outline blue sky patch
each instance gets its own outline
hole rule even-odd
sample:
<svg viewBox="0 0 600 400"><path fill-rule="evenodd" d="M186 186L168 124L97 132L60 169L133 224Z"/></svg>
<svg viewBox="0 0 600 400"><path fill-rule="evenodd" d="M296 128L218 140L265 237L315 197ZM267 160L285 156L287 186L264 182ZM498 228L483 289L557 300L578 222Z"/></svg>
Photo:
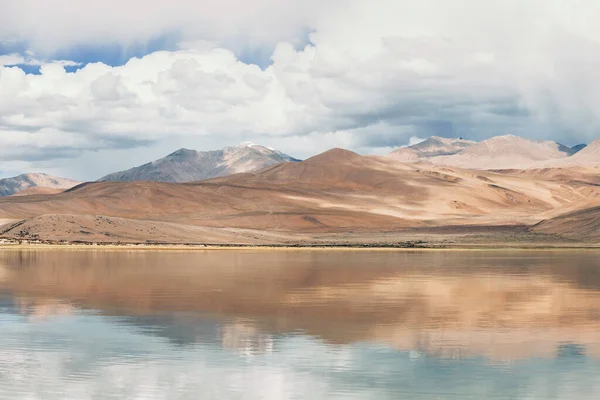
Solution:
<svg viewBox="0 0 600 400"><path fill-rule="evenodd" d="M158 51L172 51L178 49L179 35L175 34L166 34L155 37L146 42L127 45L117 43L98 45L79 45L54 53L52 59L73 61L82 64L78 67L69 67L73 70L84 66L90 63L101 62L110 66L121 66L134 57L140 58L148 54Z"/></svg>
<svg viewBox="0 0 600 400"><path fill-rule="evenodd" d="M90 63L101 62L110 66L118 66L123 65L132 58L136 57L140 58L148 54L161 50L172 51L178 49L179 35L175 34L164 34L156 37L146 42L127 45L117 43L97 45L80 45L74 46L48 54L36 54L33 56L27 56L28 44L23 42L0 43L0 55L17 54L23 55L26 58L32 58L43 61L62 60L73 61L80 64L76 66L65 66L66 72L73 72L81 68ZM16 66L20 68L29 74L40 74L40 66L31 65L17 64Z"/></svg>
<svg viewBox="0 0 600 400"><path fill-rule="evenodd" d="M17 67L24 71L27 74L40 75L41 66L37 65L17 64L13 67Z"/></svg>

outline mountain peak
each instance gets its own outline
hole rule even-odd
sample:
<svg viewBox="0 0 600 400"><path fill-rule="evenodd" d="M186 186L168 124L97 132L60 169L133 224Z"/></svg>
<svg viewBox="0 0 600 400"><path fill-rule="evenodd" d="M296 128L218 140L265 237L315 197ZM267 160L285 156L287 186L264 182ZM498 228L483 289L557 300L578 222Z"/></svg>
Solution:
<svg viewBox="0 0 600 400"><path fill-rule="evenodd" d="M575 146L571 148L550 140L534 140L511 134L498 135L479 142L476 142L459 138L450 139L433 136L420 143L399 149L389 154L389 157L402 162L414 162L427 161L435 164L456 166L465 168L484 169L527 168L538 162L561 159L582 151L585 146Z"/></svg>
<svg viewBox="0 0 600 400"><path fill-rule="evenodd" d="M573 155L569 157L565 160L560 160L566 164L581 165L597 165L600 161L600 139L597 140L593 141L586 146L577 145L572 147L573 150L578 149L577 151L574 151Z"/></svg>
<svg viewBox="0 0 600 400"><path fill-rule="evenodd" d="M331 149L305 160L305 162L321 162L325 161L330 162L334 161L339 162L345 162L362 158L363 157L352 151L340 148L333 148Z"/></svg>
<svg viewBox="0 0 600 400"><path fill-rule="evenodd" d="M52 176L45 173L26 173L13 177L0 179L0 196L8 196L16 194L30 188L63 189L68 189L80 183L74 180Z"/></svg>
<svg viewBox="0 0 600 400"><path fill-rule="evenodd" d="M260 145L250 141L243 141L237 145L227 146L222 149L224 151L251 149L257 150L262 151L260 150L265 150L274 152L278 151L274 149L273 148Z"/></svg>
<svg viewBox="0 0 600 400"><path fill-rule="evenodd" d="M389 154L388 156L403 162L413 162L418 161L432 157L446 155L450 155L458 153L476 143L476 142L459 138L445 138L437 136L432 136L416 144L398 149Z"/></svg>
<svg viewBox="0 0 600 400"><path fill-rule="evenodd" d="M462 152L453 155L430 158L430 161L436 164L475 169L492 169L529 168L540 162L564 158L569 156L570 149L556 142L548 140L533 140L510 134L492 137L468 147Z"/></svg>
<svg viewBox="0 0 600 400"><path fill-rule="evenodd" d="M165 157L131 169L114 173L101 178L100 181L139 181L188 182L209 179L244 172L248 172L260 169L283 162L294 162L298 160L276 150L250 142L243 142L236 146L229 146L220 150L210 151L199 151L183 148L176 151Z"/></svg>
<svg viewBox="0 0 600 400"><path fill-rule="evenodd" d="M417 146L418 144L423 143L427 141L436 141L445 143L449 143L466 142L475 143L475 142L461 137L455 138L457 137L451 138L436 136L435 135L428 138L421 142L414 145L412 146Z"/></svg>
<svg viewBox="0 0 600 400"><path fill-rule="evenodd" d="M169 154L167 157L172 157L187 156L194 155L198 152L197 151L189 149L183 148L181 148Z"/></svg>

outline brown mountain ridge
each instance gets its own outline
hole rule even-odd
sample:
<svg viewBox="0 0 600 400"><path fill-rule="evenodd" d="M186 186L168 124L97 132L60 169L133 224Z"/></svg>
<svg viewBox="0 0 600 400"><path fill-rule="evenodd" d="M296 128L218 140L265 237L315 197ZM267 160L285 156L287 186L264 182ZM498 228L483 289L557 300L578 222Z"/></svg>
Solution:
<svg viewBox="0 0 600 400"><path fill-rule="evenodd" d="M62 193L0 198L0 219L18 221L0 228L2 236L11 238L100 242L175 242L252 244L309 242L322 238L354 241L358 237L385 237L386 241L400 239L406 232L436 229L451 233L457 230L502 227L527 227L582 207L588 207L600 200L600 177L595 169L569 168L538 170L472 170L426 163L403 163L386 157L364 156L342 149L333 149L301 162L279 164L256 171L191 183L134 182L99 182L82 184Z"/></svg>

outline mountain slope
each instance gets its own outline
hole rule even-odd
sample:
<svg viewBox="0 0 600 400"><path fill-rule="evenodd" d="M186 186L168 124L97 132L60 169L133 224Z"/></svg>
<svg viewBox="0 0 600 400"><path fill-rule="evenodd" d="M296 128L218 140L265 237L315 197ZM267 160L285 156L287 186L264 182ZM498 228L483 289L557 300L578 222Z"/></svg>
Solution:
<svg viewBox="0 0 600 400"><path fill-rule="evenodd" d="M48 190L59 189L68 189L80 183L79 182L68 179L56 177L41 173L32 173L28 174L23 174L15 177L0 179L0 196L10 196L21 192L25 190L36 192L47 192ZM35 190L29 188L39 188Z"/></svg>
<svg viewBox="0 0 600 400"><path fill-rule="evenodd" d="M436 164L455 166L463 168L484 169L529 168L541 162L566 158L571 154L571 149L552 141L534 141L512 135L505 135L491 138L473 145L459 153L453 155L433 157L428 160Z"/></svg>
<svg viewBox="0 0 600 400"><path fill-rule="evenodd" d="M569 151L571 155L573 155L586 148L587 146L587 144L577 144L579 145L572 146Z"/></svg>
<svg viewBox="0 0 600 400"><path fill-rule="evenodd" d="M560 235L570 238L594 241L600 241L600 206L594 206L572 212L566 213L541 222L535 225L532 229L538 232Z"/></svg>
<svg viewBox="0 0 600 400"><path fill-rule="evenodd" d="M398 149L389 154L388 157L404 162L413 162L428 158L437 156L452 155L460 152L476 143L476 142L459 138L445 138L433 136L424 141L414 145Z"/></svg>
<svg viewBox="0 0 600 400"><path fill-rule="evenodd" d="M526 174L521 171L475 171L430 164L406 164L382 157L365 157L343 149L334 149L298 163L282 163L256 171L190 183L137 182L98 182L81 185L60 194L0 198L0 219L29 220L23 224L3 230L3 235L13 237L76 240L98 239L139 241L154 240L169 241L169 233L178 230L176 226L142 224L138 221L154 221L167 224L256 231L250 235L278 234L292 238L319 233L358 233L371 234L417 228L456 227L478 227L530 225L546 218L548 213L561 207L600 196L600 187L593 173L578 172L574 176L568 168L557 174L546 173ZM213 233L186 228L186 235L171 238L176 241L208 240ZM121 217L118 227L87 216ZM45 215L59 215L55 217L31 220Z"/></svg>
<svg viewBox="0 0 600 400"><path fill-rule="evenodd" d="M596 140L591 143L587 146L566 160L562 161L566 164L577 165L591 165L600 163L600 140Z"/></svg>
<svg viewBox="0 0 600 400"><path fill-rule="evenodd" d="M297 160L278 151L262 146L249 143L243 143L237 146L227 147L221 150L202 152L186 149L181 149L165 157L150 163L124 171L114 173L101 178L100 181L147 181L170 182L188 182L201 180L230 175L236 173L252 171L283 162L296 162Z"/></svg>
<svg viewBox="0 0 600 400"><path fill-rule="evenodd" d="M64 189L51 188L45 187L38 186L34 187L30 187L12 195L13 196L22 196L39 195L43 194L44 195L61 193L62 192L66 190Z"/></svg>

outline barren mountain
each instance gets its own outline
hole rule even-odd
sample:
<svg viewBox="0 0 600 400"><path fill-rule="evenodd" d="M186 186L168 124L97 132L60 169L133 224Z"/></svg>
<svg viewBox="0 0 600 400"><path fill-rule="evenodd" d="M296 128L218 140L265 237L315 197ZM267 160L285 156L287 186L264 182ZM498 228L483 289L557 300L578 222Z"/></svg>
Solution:
<svg viewBox="0 0 600 400"><path fill-rule="evenodd" d="M9 223L0 232L10 228L11 236L17 238L22 237L30 239L50 239L56 241L69 241L76 237L80 240L88 242L99 242L178 243L199 242L215 244L235 243L239 244L260 243L277 243L282 240L278 235L227 228L215 228L165 222L90 215L48 214L21 221Z"/></svg>
<svg viewBox="0 0 600 400"><path fill-rule="evenodd" d="M43 192L49 190L62 189L60 190L68 189L80 183L73 180L51 176L46 174L38 173L29 173L10 178L0 179L0 196L10 196L21 192L25 190L33 190L34 187Z"/></svg>
<svg viewBox="0 0 600 400"><path fill-rule="evenodd" d="M1 230L6 237L100 241L141 241L145 240L219 242L232 233L220 231L235 229L238 243L259 242L305 241L318 234L346 234L371 236L384 232L439 228L456 231L460 227L527 226L548 218L551 213L578 204L584 204L600 196L600 179L595 171L565 169L526 171L517 170L495 171L477 171L418 163L406 164L384 157L365 157L346 150L334 149L299 163L282 163L257 171L186 184L154 182L102 182L82 184L65 192L53 195L35 195L0 199L0 219L26 221L18 225L6 226ZM99 216L120 218L118 226L95 218ZM192 227L216 228L218 231L200 230Z"/></svg>
<svg viewBox="0 0 600 400"><path fill-rule="evenodd" d="M545 165L550 166L554 166L558 167L563 166L595 166L600 165L600 140L594 141L584 148L583 148L575 154L565 159L555 160L550 161Z"/></svg>
<svg viewBox="0 0 600 400"><path fill-rule="evenodd" d="M476 142L459 138L444 138L436 136L432 136L424 141L414 145L398 149L388 155L391 158L404 162L413 162L437 156L453 155L460 152L476 143Z"/></svg>
<svg viewBox="0 0 600 400"><path fill-rule="evenodd" d="M54 194L59 193L65 190L66 189L60 189L44 187L30 187L28 188L23 190L19 192L12 195L13 196L27 196L31 195L48 194Z"/></svg>
<svg viewBox="0 0 600 400"><path fill-rule="evenodd" d="M592 164L596 164L600 163L600 140L596 140L591 143L570 158L570 161L581 165Z"/></svg>
<svg viewBox="0 0 600 400"><path fill-rule="evenodd" d="M563 214L536 224L533 228L534 231L559 235L570 238L595 242L600 241L600 201L597 201L595 206L581 209Z"/></svg>
<svg viewBox="0 0 600 400"><path fill-rule="evenodd" d="M562 159L571 155L574 150L553 141L534 141L512 135L505 135L491 138L473 145L454 155L433 157L428 160L435 164L455 166L463 168L480 169L530 168L543 161Z"/></svg>
<svg viewBox="0 0 600 400"><path fill-rule="evenodd" d="M101 178L100 181L148 181L171 182L189 182L229 175L236 173L252 171L283 162L296 162L297 160L276 150L247 142L235 146L227 147L221 150L201 152L187 149L181 149L165 157L147 164L124 171L114 173Z"/></svg>
<svg viewBox="0 0 600 400"><path fill-rule="evenodd" d="M570 154L573 155L586 148L587 146L587 144L577 144L579 145L575 145L570 148Z"/></svg>

